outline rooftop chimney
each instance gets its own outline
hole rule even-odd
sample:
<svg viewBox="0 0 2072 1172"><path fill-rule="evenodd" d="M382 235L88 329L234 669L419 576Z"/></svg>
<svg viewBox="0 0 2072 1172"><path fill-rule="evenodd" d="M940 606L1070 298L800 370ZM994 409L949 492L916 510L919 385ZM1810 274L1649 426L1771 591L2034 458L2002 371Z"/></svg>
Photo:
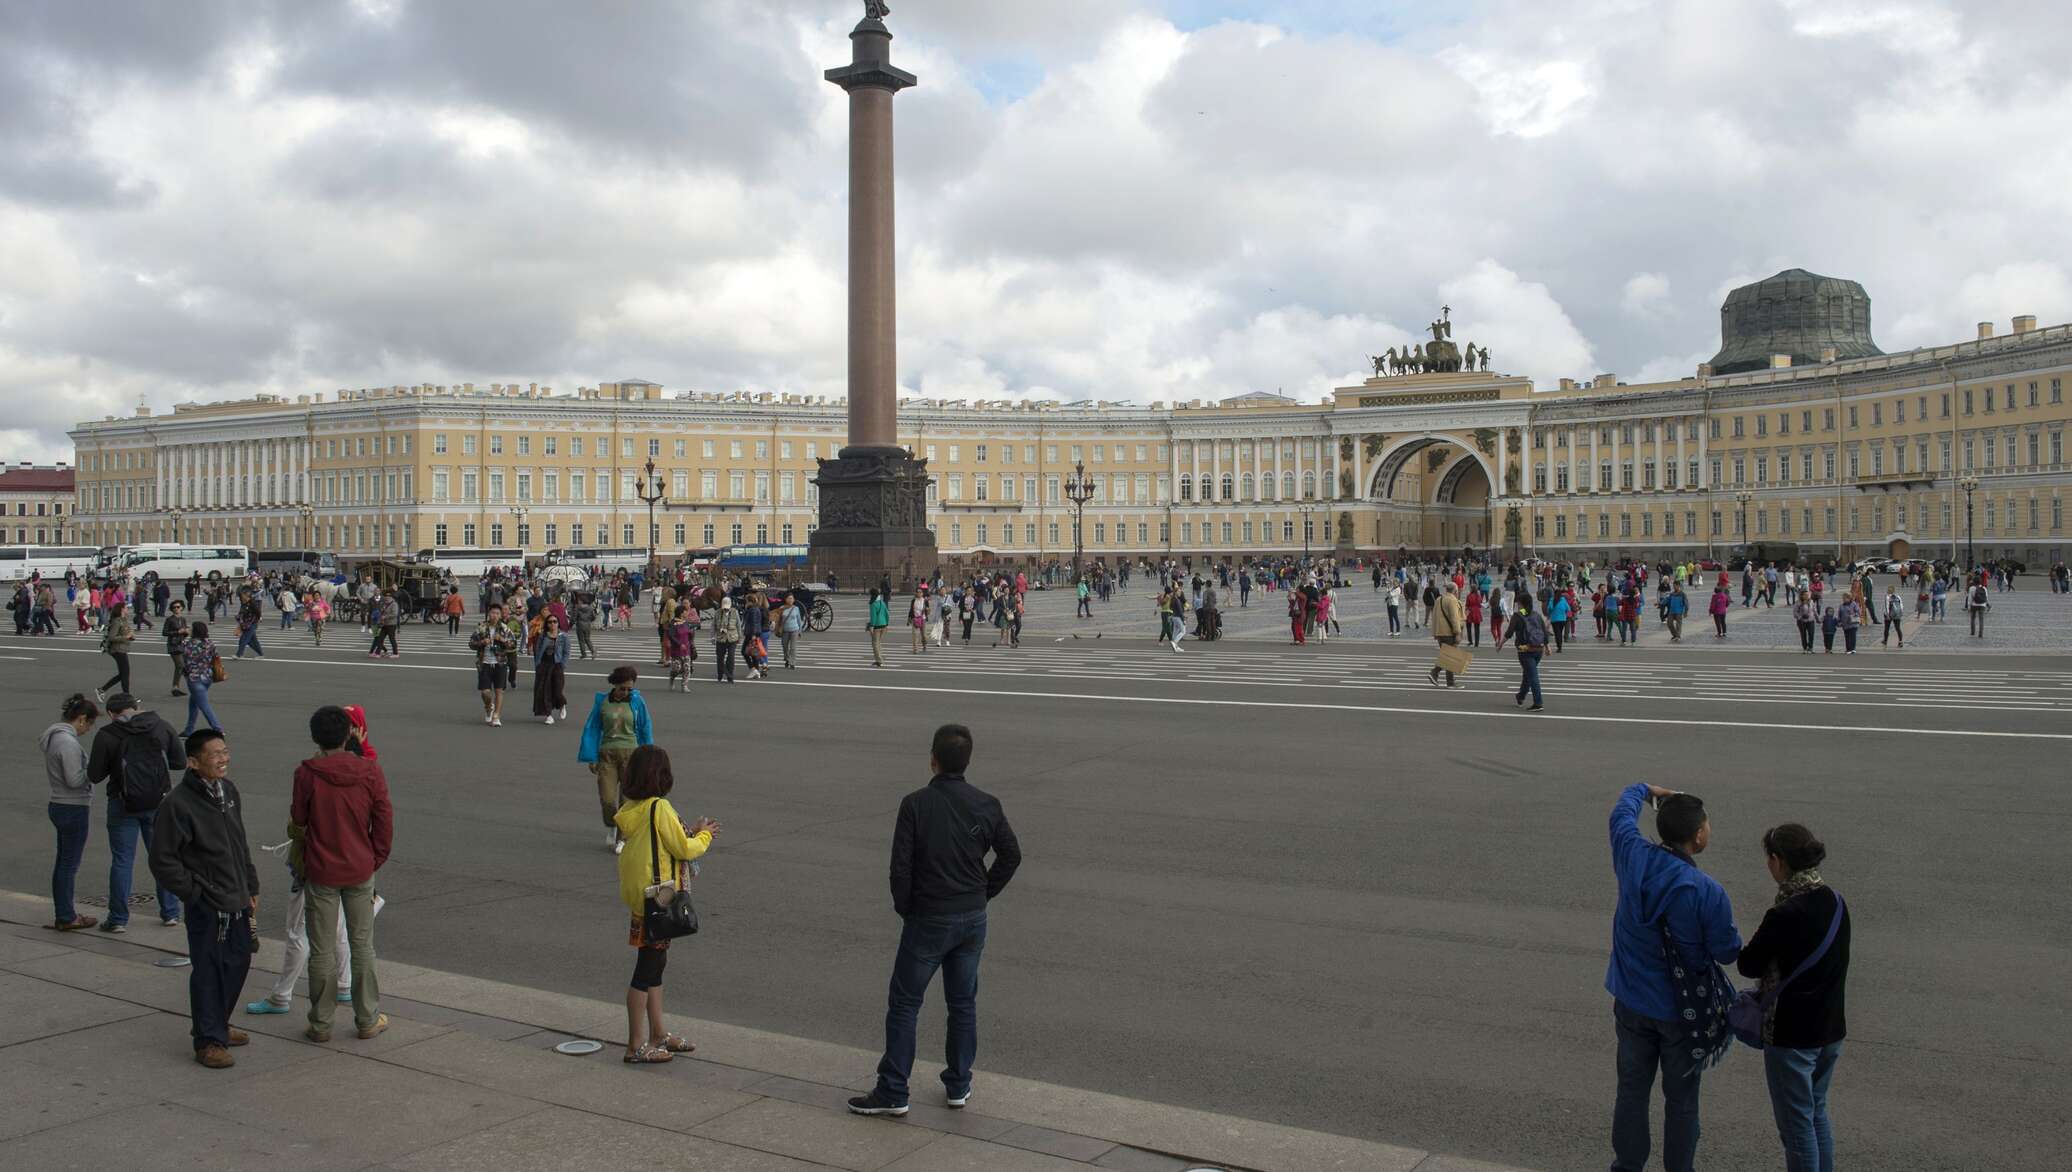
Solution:
<svg viewBox="0 0 2072 1172"><path fill-rule="evenodd" d="M2025 334L2036 329L2036 317L2032 315L2017 315L2013 320L2013 333L2017 335Z"/></svg>
<svg viewBox="0 0 2072 1172"><path fill-rule="evenodd" d="M1770 363L1771 369L1783 369L1792 367L1792 358L1790 354L1771 354Z"/></svg>
<svg viewBox="0 0 2072 1172"><path fill-rule="evenodd" d="M1977 324L1977 338L1980 340L1991 339L1994 335L1994 324L1989 321L1982 321Z"/></svg>
<svg viewBox="0 0 2072 1172"><path fill-rule="evenodd" d="M1833 346L1823 346L1820 352L1820 362L1823 364L1831 364L1837 361L1837 348Z"/></svg>

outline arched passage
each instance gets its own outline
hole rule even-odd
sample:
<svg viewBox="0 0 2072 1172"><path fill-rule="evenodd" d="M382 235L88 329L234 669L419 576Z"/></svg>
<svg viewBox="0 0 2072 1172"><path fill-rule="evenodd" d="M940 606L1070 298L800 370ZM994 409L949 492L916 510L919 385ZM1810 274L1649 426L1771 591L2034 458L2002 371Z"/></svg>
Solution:
<svg viewBox="0 0 2072 1172"><path fill-rule="evenodd" d="M1449 445L1460 450L1480 468L1486 484L1493 486L1498 483L1493 464L1474 447L1471 439L1450 434L1425 432L1397 439L1376 458L1374 470L1363 495L1366 500L1389 500L1398 477L1409 459L1436 445ZM1469 461L1463 460L1456 466L1465 466Z"/></svg>

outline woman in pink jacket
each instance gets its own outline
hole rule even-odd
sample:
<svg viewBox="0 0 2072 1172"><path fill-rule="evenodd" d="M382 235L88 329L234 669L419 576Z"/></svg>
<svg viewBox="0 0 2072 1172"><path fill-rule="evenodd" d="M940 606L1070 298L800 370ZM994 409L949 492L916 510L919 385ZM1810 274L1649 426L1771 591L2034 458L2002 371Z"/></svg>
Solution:
<svg viewBox="0 0 2072 1172"><path fill-rule="evenodd" d="M1716 630L1716 638L1722 639L1726 638L1726 619L1731 606L1731 599L1726 582L1723 577L1716 587L1709 604L1709 611L1712 616Z"/></svg>

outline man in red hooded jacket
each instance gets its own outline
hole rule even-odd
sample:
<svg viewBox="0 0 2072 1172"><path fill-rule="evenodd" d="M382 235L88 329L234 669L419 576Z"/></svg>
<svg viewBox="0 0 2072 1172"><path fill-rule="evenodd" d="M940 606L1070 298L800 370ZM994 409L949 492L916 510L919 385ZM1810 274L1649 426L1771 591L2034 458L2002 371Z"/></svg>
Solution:
<svg viewBox="0 0 2072 1172"><path fill-rule="evenodd" d="M309 941L310 1008L306 1036L317 1042L329 1041L336 1004L336 930L342 903L351 955L354 1018L359 1038L370 1039L385 1031L389 1020L380 1013L372 936L375 891L374 876L390 854L393 813L384 775L376 762L349 749L354 724L344 709L327 705L313 713L309 726L319 753L298 766L294 777L289 834L301 841L306 900L305 926Z"/></svg>

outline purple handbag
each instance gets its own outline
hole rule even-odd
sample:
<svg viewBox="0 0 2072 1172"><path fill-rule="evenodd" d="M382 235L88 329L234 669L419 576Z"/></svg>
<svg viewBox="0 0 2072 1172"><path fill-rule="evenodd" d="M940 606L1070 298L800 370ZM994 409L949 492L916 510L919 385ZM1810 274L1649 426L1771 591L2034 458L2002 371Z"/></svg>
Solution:
<svg viewBox="0 0 2072 1172"><path fill-rule="evenodd" d="M1789 975L1772 988L1767 996L1761 996L1755 988L1740 992L1726 1011L1728 1024L1736 1039L1757 1050L1764 1050L1763 1023L1785 987L1802 975L1828 952L1836 937L1845 912L1845 905L1838 891L1835 895L1837 907L1825 937L1819 947Z"/></svg>

